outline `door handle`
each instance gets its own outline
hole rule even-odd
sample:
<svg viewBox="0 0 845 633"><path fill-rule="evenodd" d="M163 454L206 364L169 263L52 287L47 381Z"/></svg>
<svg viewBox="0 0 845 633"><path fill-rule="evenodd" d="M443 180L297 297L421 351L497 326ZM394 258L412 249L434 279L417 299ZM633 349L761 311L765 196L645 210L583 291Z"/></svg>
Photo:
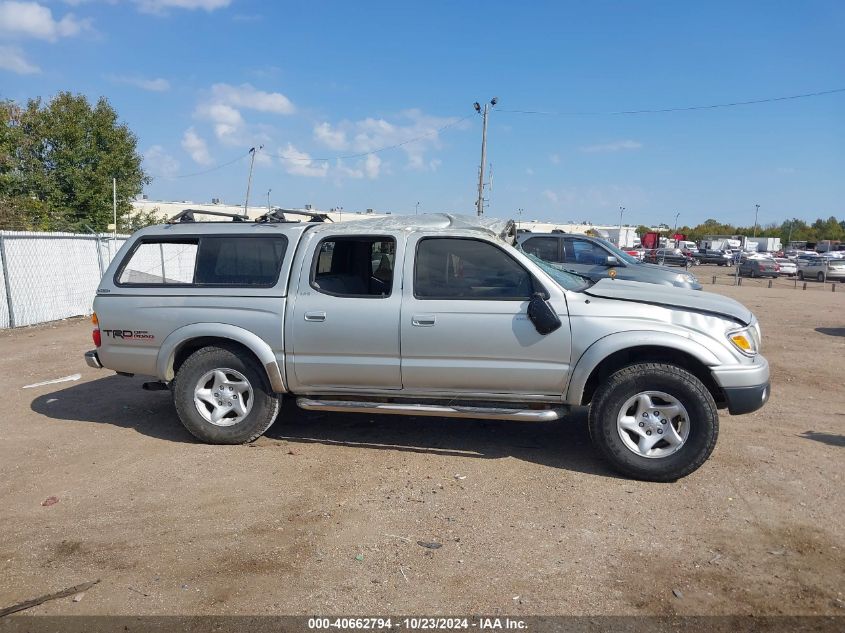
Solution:
<svg viewBox="0 0 845 633"><path fill-rule="evenodd" d="M324 322L326 319L326 312L322 311L315 311L313 312L305 312L304 317L305 321L314 322Z"/></svg>
<svg viewBox="0 0 845 633"><path fill-rule="evenodd" d="M419 327L431 327L435 325L435 315L414 315L412 318L412 325Z"/></svg>

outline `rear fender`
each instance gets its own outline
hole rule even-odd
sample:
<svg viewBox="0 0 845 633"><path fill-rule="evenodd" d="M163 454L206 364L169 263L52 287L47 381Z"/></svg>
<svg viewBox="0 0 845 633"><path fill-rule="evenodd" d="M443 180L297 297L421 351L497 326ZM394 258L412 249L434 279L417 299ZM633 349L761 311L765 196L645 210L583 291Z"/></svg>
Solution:
<svg viewBox="0 0 845 633"><path fill-rule="evenodd" d="M168 382L174 379L174 360L177 352L181 346L194 339L205 337L211 337L230 340L241 344L248 348L258 359L265 371L274 393L283 393L287 391L284 373L284 363L279 363L271 347L262 339L252 332L234 325L219 323L195 323L175 330L163 341L158 354L156 365L157 377Z"/></svg>

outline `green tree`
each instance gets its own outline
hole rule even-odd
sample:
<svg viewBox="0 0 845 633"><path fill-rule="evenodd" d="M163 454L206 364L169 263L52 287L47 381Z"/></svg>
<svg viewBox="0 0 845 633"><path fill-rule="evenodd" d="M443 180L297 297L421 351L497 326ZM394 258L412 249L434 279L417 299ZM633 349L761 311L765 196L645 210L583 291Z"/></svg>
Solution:
<svg viewBox="0 0 845 633"><path fill-rule="evenodd" d="M151 179L143 172L141 156L137 153L137 139L126 124L120 122L117 114L106 99L101 97L93 108L85 96L61 92L44 106L40 98L31 100L21 109L8 104L3 111L3 130L0 134L0 201L15 209L18 216L34 229L83 231L89 228L103 232L112 221L112 178L117 180L117 208L119 217L127 217L131 209L131 201Z"/></svg>

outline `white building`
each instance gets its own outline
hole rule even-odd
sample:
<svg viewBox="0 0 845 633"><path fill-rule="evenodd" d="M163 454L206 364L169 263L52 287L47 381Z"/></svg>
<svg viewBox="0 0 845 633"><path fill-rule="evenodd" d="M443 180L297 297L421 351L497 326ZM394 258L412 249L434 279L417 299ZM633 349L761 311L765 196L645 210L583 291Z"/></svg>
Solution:
<svg viewBox="0 0 845 633"><path fill-rule="evenodd" d="M160 201L143 198L132 201L133 213L154 213L164 221L187 209L191 209L199 211L218 212L236 214L243 214L244 209L243 205L226 204L215 199L212 203L199 203L188 200L176 201ZM381 217L388 214L375 212L371 209L353 212L342 210L335 210L323 211L313 208L309 204L302 208L292 208L291 211L322 213L326 215L335 222L375 217ZM267 206L248 206L246 215L252 220L268 212ZM203 219L225 221L227 218L216 218L212 216L207 216Z"/></svg>

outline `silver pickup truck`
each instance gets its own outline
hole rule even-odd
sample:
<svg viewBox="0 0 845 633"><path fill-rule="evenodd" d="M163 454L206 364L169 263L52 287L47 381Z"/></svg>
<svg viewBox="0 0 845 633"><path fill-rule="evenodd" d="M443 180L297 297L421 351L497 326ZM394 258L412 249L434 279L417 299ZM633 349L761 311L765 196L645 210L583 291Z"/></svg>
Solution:
<svg viewBox="0 0 845 633"><path fill-rule="evenodd" d="M187 430L202 441L223 444L251 442L266 431L277 417L282 396L295 397L301 409L524 421L557 420L572 407L589 406L589 430L599 452L618 470L632 478L671 481L695 471L709 457L717 441L719 407L738 415L761 408L769 396L769 364L759 353L761 331L754 315L738 302L711 293L610 279L595 282L556 268L512 246L514 227L445 214L350 221L343 223L291 221L276 213L259 221L197 222L189 214L174 222L139 230L123 245L103 277L94 302L94 350L85 355L89 366L158 378L144 387L171 390L177 413Z"/></svg>

